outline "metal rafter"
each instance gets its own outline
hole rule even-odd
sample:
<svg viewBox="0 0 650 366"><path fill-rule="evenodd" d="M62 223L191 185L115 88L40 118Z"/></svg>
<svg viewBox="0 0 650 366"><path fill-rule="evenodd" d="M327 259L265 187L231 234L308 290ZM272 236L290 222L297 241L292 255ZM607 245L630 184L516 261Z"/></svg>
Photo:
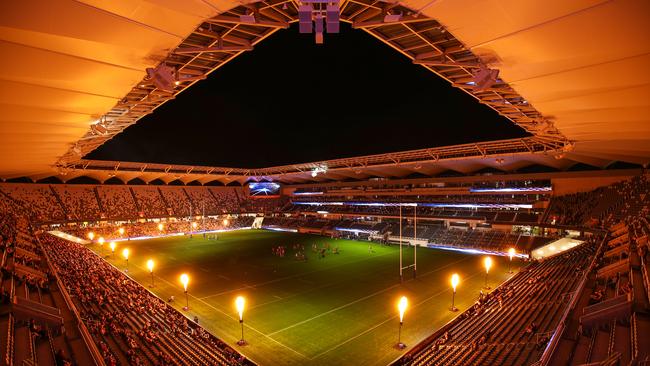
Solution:
<svg viewBox="0 0 650 366"><path fill-rule="evenodd" d="M160 164L89 160L83 159L65 167L66 174L77 171L82 171L87 174L93 173L99 175L106 174L121 175L130 173L145 174L157 173L173 177L179 176L188 181L200 179L207 181L222 180L227 177L233 180L256 180L264 178L284 182L308 181L315 180L310 176L313 169L326 166L328 171L319 175L320 179L324 176L331 177L340 174L353 176L369 170L381 171L386 168L398 168L417 171L425 164L436 164L466 159L492 159L502 157L527 156L534 154L550 154L555 155L561 152L565 146L562 142L534 137L466 144L357 157L255 169L239 168ZM391 176L388 171L384 176Z"/></svg>
<svg viewBox="0 0 650 366"><path fill-rule="evenodd" d="M169 100L174 99L176 95L247 50L252 50L253 46L281 28L286 28L296 15L289 13L285 17L278 12L271 14L271 9L255 12L256 21L252 24L245 16L243 20L239 17L250 13L250 5L246 8L240 6L225 13L206 20L160 62L177 69L178 80L172 92L159 90L145 78L139 82L108 112L102 118L106 133L99 134L90 130L62 156L58 160L56 165L60 167L77 163L83 156L91 152L116 135ZM254 6L264 6L264 3L259 3Z"/></svg>
<svg viewBox="0 0 650 366"><path fill-rule="evenodd" d="M561 150L571 144L557 129L507 83L501 80L488 89L479 91L472 85L472 70L483 62L435 20L398 4L372 0L348 0L341 3L341 20L363 30L477 99L535 136L530 138L420 150L406 152L347 159L341 159L324 162L332 169L341 169L345 166L380 166L388 164L402 164L426 158L440 160L497 154ZM80 166L82 156L92 151L114 136L187 88L277 31L297 21L297 0L279 0L253 3L239 6L205 21L161 62L176 68L180 79L172 92L159 90L145 78L139 83L103 117L106 133L99 134L88 131L56 164L61 168ZM309 170L314 167L307 164L281 166L254 170L241 169L241 176L280 176ZM210 174L217 174L225 168L211 168ZM238 169L231 169L228 175L238 175ZM147 169L157 165L148 163ZM394 15L400 15L396 21Z"/></svg>

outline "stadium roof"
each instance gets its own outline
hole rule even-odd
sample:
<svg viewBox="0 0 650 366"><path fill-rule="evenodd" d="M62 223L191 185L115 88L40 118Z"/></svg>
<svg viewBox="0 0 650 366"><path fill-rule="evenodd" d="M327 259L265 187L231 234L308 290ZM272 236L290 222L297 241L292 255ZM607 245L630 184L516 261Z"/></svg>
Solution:
<svg viewBox="0 0 650 366"><path fill-rule="evenodd" d="M532 163L564 169L578 162L603 168L614 161L647 164L650 160L650 33L650 3L640 0L559 2L487 0L377 2L368 0L341 0L341 19L368 33L452 83L536 136L519 140L467 145L254 170L225 168L161 166L169 181L179 175L202 171L201 183L216 179L223 182L265 178L290 182L351 177L404 176L414 172L430 175L449 168L469 173L497 163L502 170L513 170ZM36 179L62 174L68 177L96 171L97 178L146 172L160 165L93 161L84 161L81 157L225 63L297 19L297 2L277 0L245 4L218 0L113 2L60 0L10 2L2 5L0 36L3 55L0 80L0 155L0 178L26 176ZM172 93L159 90L147 79L145 69L163 63L179 69L181 79ZM472 85L472 71L481 63L500 70L500 82L481 92ZM311 176L311 168L328 165L328 175ZM401 15L398 20L385 18L388 14Z"/></svg>

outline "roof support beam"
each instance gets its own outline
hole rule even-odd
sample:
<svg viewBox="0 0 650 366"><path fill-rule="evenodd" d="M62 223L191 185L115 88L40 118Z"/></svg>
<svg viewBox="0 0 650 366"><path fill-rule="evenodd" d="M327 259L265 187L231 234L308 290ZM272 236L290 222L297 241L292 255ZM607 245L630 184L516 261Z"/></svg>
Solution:
<svg viewBox="0 0 650 366"><path fill-rule="evenodd" d="M177 48L173 53L180 54L202 53L221 52L231 52L248 51L253 50L253 46L216 46L214 47L187 47Z"/></svg>
<svg viewBox="0 0 650 366"><path fill-rule="evenodd" d="M355 22L351 25L356 29L361 28L369 28L383 26L383 25L404 24L415 23L428 21L433 22L434 20L430 18L424 17L420 17L408 16L396 21L385 21L384 19L378 20L367 21Z"/></svg>
<svg viewBox="0 0 650 366"><path fill-rule="evenodd" d="M246 18L241 18L223 15L219 15L210 19L209 22L216 22L232 24L236 24L256 26L264 27L279 28L283 28L285 29L289 27L289 23L256 19L252 21Z"/></svg>
<svg viewBox="0 0 650 366"><path fill-rule="evenodd" d="M448 61L439 61L425 60L417 59L412 61L415 64L431 66L446 67L474 68L479 68L482 66L477 63L458 62Z"/></svg>

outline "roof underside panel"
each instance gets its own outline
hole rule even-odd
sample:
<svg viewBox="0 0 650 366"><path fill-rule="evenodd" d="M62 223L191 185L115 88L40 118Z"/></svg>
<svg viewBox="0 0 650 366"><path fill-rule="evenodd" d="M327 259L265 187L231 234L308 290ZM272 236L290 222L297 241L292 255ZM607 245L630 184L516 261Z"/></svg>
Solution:
<svg viewBox="0 0 650 366"><path fill-rule="evenodd" d="M408 5L416 9L424 7L423 13L436 18L470 49L500 71L500 75L545 116L553 119L555 125L565 136L576 142L575 151L584 155L613 160L623 159L640 163L648 163L650 154L650 29L650 2L642 0L624 0L608 1L598 0L541 2L530 0L485 0L427 1L407 1Z"/></svg>
<svg viewBox="0 0 650 366"><path fill-rule="evenodd" d="M407 0L398 3L367 0L341 0L341 17L466 92L536 136L518 141L472 144L255 170L200 167L155 167L145 164L83 161L81 157L205 76L297 19L296 3L276 0L246 3L223 0L134 0L129 2L92 0L27 0L0 5L0 157L0 179L27 175L35 179L57 174L68 180L73 176L88 175L103 181L114 176L124 181L138 177L148 182L153 179L228 183L264 179L292 182L407 176L411 174L435 175L447 170L471 173L487 167L511 172L536 163L562 170L579 162L603 168L617 160L645 164L650 161L650 15L650 2L643 0L581 0L548 2L540 0ZM145 69L163 63L175 67L181 79L173 93L160 91L145 79ZM474 90L472 73L480 63L500 71L500 80L487 90ZM108 134L96 135L89 127L101 117L112 119ZM330 170L313 178L310 170L325 163ZM385 15L400 15L400 20L385 22ZM64 161L65 172L54 168L58 161Z"/></svg>
<svg viewBox="0 0 650 366"><path fill-rule="evenodd" d="M62 155L87 132L90 124L111 109L145 74L145 69L156 65L194 29L202 20L218 13L220 8L210 2L197 0L175 1L128 1L21 0L2 3L0 7L0 83L0 172L5 176L34 174L51 170L57 158ZM223 6L234 6L223 1Z"/></svg>

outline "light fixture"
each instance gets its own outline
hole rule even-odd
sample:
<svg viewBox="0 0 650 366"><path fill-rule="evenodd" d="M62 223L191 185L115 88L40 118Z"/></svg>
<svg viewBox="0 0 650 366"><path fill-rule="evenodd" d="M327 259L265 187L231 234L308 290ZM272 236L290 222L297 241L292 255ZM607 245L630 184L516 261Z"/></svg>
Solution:
<svg viewBox="0 0 650 366"><path fill-rule="evenodd" d="M154 261L151 259L150 258L147 262L147 268L149 269L151 276L151 286L153 289L154 285L154 277L153 273L154 265Z"/></svg>
<svg viewBox="0 0 650 366"><path fill-rule="evenodd" d="M147 68L146 70L149 80L159 89L166 91L173 91L175 84L175 69L162 63L155 68Z"/></svg>
<svg viewBox="0 0 650 366"><path fill-rule="evenodd" d="M402 14L386 14L384 17L384 23L388 23L397 22L401 21L402 17Z"/></svg>
<svg viewBox="0 0 650 366"><path fill-rule="evenodd" d="M245 15L240 15L240 21L243 23L256 23L256 19L254 15L252 14L243 14Z"/></svg>
<svg viewBox="0 0 650 366"><path fill-rule="evenodd" d="M401 331L403 324L403 317L408 305L408 301L406 297L402 296L399 301L398 303L399 319L398 342L396 346L395 347L401 350L405 348L406 346L405 344L401 342Z"/></svg>
<svg viewBox="0 0 650 366"><path fill-rule="evenodd" d="M189 310L189 306L188 289L187 291L189 281L189 277L187 274L183 273L180 277L180 282L183 284L185 296L186 296L186 306L182 309L188 311Z"/></svg>
<svg viewBox="0 0 650 366"><path fill-rule="evenodd" d="M453 291L452 294L452 304L450 309L453 313L454 312L458 310L455 306L455 297L456 289L459 283L459 275L455 273L454 273L451 278L451 283Z"/></svg>
<svg viewBox="0 0 650 366"><path fill-rule="evenodd" d="M495 69L490 69L485 66L481 64L479 69L473 73L474 91L481 91L489 88L493 86L496 82L499 74L499 70Z"/></svg>
<svg viewBox="0 0 650 366"><path fill-rule="evenodd" d="M236 309L238 313L239 317L239 322L241 326L241 339L236 343L241 346L242 346L247 344L244 338L243 312L244 310L245 302L245 298L241 296L238 296L235 301Z"/></svg>
<svg viewBox="0 0 650 366"><path fill-rule="evenodd" d="M489 285L488 284L488 277L489 271L492 266L492 258L488 256L484 258L484 266L486 270L485 281L485 289L490 289Z"/></svg>
<svg viewBox="0 0 650 366"><path fill-rule="evenodd" d="M122 254L125 259L126 263L126 267L125 272L128 272L128 262L130 251L128 248L125 248L122 253Z"/></svg>

